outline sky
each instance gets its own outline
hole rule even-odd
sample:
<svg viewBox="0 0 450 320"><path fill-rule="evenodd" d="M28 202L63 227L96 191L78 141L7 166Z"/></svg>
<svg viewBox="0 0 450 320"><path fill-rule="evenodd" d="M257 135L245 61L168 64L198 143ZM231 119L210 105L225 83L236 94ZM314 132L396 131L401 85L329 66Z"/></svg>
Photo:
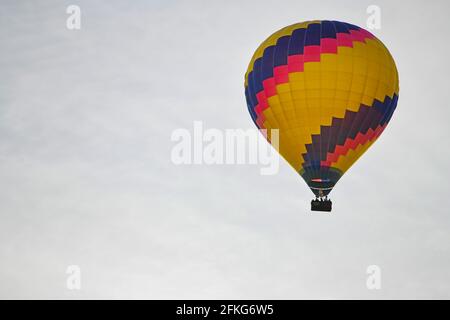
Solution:
<svg viewBox="0 0 450 320"><path fill-rule="evenodd" d="M446 146L450 136L448 75L450 71L447 16L450 8L448 1L190 1L7 1L0 2L0 296L4 299L433 299L450 298L450 229L449 200L450 151ZM341 20L365 27L368 16L366 8L373 3L381 8L381 29L371 31L387 45L397 64L401 82L398 108L383 135L340 181L332 193L333 214L310 213L309 206L313 195L299 175L281 158L278 175L261 176L259 165L176 165L171 161L172 132L182 127L192 131L194 121L201 121L206 128L245 129L254 127L245 102L243 82L245 70L255 49L269 34L291 23L315 19ZM68 5L78 5L81 10L81 30L68 30L66 25ZM369 265L377 265L381 271L381 290L369 290L366 285ZM67 288L67 267L76 264L81 271L81 290Z"/></svg>

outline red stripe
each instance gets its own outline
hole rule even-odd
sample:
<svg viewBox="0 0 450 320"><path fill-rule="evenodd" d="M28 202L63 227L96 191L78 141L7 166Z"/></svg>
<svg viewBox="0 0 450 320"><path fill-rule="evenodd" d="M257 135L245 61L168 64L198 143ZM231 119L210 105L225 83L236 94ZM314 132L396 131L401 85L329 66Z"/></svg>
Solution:
<svg viewBox="0 0 450 320"><path fill-rule="evenodd" d="M285 83L289 81L288 74L289 73L288 66L286 65L282 65L274 68L274 76L275 82L276 84L280 84Z"/></svg>
<svg viewBox="0 0 450 320"><path fill-rule="evenodd" d="M337 53L337 47L353 47L353 41L360 41L364 42L366 38L375 38L370 32L364 30L364 32L361 31L351 30L350 34L344 33L336 33L337 39L331 38L325 38L321 39L321 46L313 45L304 47L304 54L292 55L288 56L288 64L275 67L274 70L274 76L266 79L263 82L263 86L266 99L277 94L276 89L276 85L286 83L289 81L289 73L296 72L304 72L304 62L320 62L320 57L321 53Z"/></svg>
<svg viewBox="0 0 450 320"><path fill-rule="evenodd" d="M275 95L277 94L276 87L276 79L275 79L272 77L263 81L263 86L265 94L266 97L270 97Z"/></svg>
<svg viewBox="0 0 450 320"><path fill-rule="evenodd" d="M269 107L266 96L264 91L261 91L256 95L258 102L259 107L260 105L261 111L267 109Z"/></svg>
<svg viewBox="0 0 450 320"><path fill-rule="evenodd" d="M322 39L321 40L321 52L324 53L337 53L337 40L333 38L324 38Z"/></svg>
<svg viewBox="0 0 450 320"><path fill-rule="evenodd" d="M303 72L304 70L304 59L303 54L300 54L296 55L292 55L288 56L288 71L289 73L296 72Z"/></svg>
<svg viewBox="0 0 450 320"><path fill-rule="evenodd" d="M336 35L337 39L337 43L339 47L353 47L352 38L353 37L349 34L345 33L337 33Z"/></svg>
<svg viewBox="0 0 450 320"><path fill-rule="evenodd" d="M365 38L366 38L364 34L356 30L350 30L350 33L353 41L365 42Z"/></svg>
<svg viewBox="0 0 450 320"><path fill-rule="evenodd" d="M264 89L256 95L258 102L254 109L257 115L256 123L258 124L259 128L263 128L263 124L265 119L263 112L263 110L267 109L269 107L265 93Z"/></svg>
<svg viewBox="0 0 450 320"><path fill-rule="evenodd" d="M305 46L304 49L304 62L320 62L320 56L321 48L320 46L312 45L310 46Z"/></svg>
<svg viewBox="0 0 450 320"><path fill-rule="evenodd" d="M262 115L258 115L258 118L257 116L256 122L259 128L262 129L264 128L264 124L263 126L265 119L264 114L260 114Z"/></svg>
<svg viewBox="0 0 450 320"><path fill-rule="evenodd" d="M358 133L355 139L346 138L344 145L338 145L335 149L333 153L328 153L326 161L321 161L321 166L331 166L331 163L337 162L340 156L346 155L351 149L354 150L360 145L363 145L369 141L372 141L379 137L384 129L387 125L387 123L382 126L379 126L374 130L370 128L365 134Z"/></svg>

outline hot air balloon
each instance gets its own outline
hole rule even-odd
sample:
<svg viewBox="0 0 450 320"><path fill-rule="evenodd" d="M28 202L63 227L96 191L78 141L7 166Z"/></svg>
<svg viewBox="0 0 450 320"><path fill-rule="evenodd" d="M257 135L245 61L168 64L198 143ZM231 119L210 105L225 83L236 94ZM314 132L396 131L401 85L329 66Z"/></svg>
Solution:
<svg viewBox="0 0 450 320"><path fill-rule="evenodd" d="M290 25L272 34L258 47L251 60L245 76L245 93L248 109L255 125L260 129L267 129L267 140L270 142L270 129L279 129L279 152L285 159L303 178L316 197L311 203L311 210L331 211L331 200L328 200L328 195L342 176L377 139L386 127L392 116L397 104L399 89L398 74L395 63L390 53L383 43L367 30L348 23L333 21L317 20Z"/></svg>

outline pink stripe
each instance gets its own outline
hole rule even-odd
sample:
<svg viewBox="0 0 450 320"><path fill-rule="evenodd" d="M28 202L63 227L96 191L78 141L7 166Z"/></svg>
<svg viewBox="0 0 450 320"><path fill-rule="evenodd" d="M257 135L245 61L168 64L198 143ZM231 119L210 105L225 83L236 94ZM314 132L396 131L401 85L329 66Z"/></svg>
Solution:
<svg viewBox="0 0 450 320"><path fill-rule="evenodd" d="M263 81L263 86L265 94L265 95L267 98L273 96L277 94L276 87L275 79L272 77Z"/></svg>
<svg viewBox="0 0 450 320"><path fill-rule="evenodd" d="M319 62L320 60L320 54L321 50L320 46L314 46L305 46L304 49L304 62Z"/></svg>
<svg viewBox="0 0 450 320"><path fill-rule="evenodd" d="M350 33L353 41L365 42L365 38L363 34L356 30L350 30Z"/></svg>
<svg viewBox="0 0 450 320"><path fill-rule="evenodd" d="M329 166L333 163L337 162L340 156L346 155L351 149L354 150L360 145L363 145L368 142L375 140L383 131L387 124L383 125L384 126L379 126L374 130L370 128L366 134L358 133L354 139L347 138L344 144L336 146L336 147L333 153L328 153L326 161L321 161L321 166Z"/></svg>
<svg viewBox="0 0 450 320"><path fill-rule="evenodd" d="M321 40L321 52L324 53L337 53L337 40L332 38L324 38L322 39Z"/></svg>
<svg viewBox="0 0 450 320"><path fill-rule="evenodd" d="M259 105L255 106L254 110L258 116L259 115L263 112L262 111L261 106L258 104Z"/></svg>
<svg viewBox="0 0 450 320"><path fill-rule="evenodd" d="M259 105L261 108L261 110L264 110L269 107L265 94L264 90L262 91L261 91L256 95Z"/></svg>
<svg viewBox="0 0 450 320"><path fill-rule="evenodd" d="M265 119L261 117L258 117L256 120L256 122L258 126L260 129L265 127L263 125Z"/></svg>
<svg viewBox="0 0 450 320"><path fill-rule="evenodd" d="M296 72L303 72L304 70L304 59L303 55L299 54L298 55L294 55L288 56L288 71L289 73Z"/></svg>
<svg viewBox="0 0 450 320"><path fill-rule="evenodd" d="M338 46L345 47L353 47L351 35L346 33L336 33L337 41Z"/></svg>
<svg viewBox="0 0 450 320"><path fill-rule="evenodd" d="M289 74L288 66L286 65L281 65L283 66L278 66L274 68L274 73L275 83L278 84L286 83L289 81L288 72Z"/></svg>
<svg viewBox="0 0 450 320"><path fill-rule="evenodd" d="M369 39L373 39L376 37L373 34L368 31L364 29L360 29L359 31L365 38Z"/></svg>

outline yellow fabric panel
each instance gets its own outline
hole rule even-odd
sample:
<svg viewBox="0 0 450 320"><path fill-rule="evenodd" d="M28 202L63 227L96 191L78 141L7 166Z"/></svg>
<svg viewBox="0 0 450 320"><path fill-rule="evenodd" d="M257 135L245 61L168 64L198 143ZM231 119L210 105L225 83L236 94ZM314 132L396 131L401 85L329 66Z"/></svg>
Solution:
<svg viewBox="0 0 450 320"><path fill-rule="evenodd" d="M294 167L300 167L302 162L301 152L302 153L306 152L306 148L303 137L303 132L296 121L295 107L289 91L283 90L287 85L280 85L282 93L269 98L268 102L271 107L263 111L266 118L264 125L267 123L273 123L277 122L281 124L277 127L280 129L279 134L280 154ZM284 119L289 119L289 121L283 123ZM270 108L274 112L269 112Z"/></svg>

